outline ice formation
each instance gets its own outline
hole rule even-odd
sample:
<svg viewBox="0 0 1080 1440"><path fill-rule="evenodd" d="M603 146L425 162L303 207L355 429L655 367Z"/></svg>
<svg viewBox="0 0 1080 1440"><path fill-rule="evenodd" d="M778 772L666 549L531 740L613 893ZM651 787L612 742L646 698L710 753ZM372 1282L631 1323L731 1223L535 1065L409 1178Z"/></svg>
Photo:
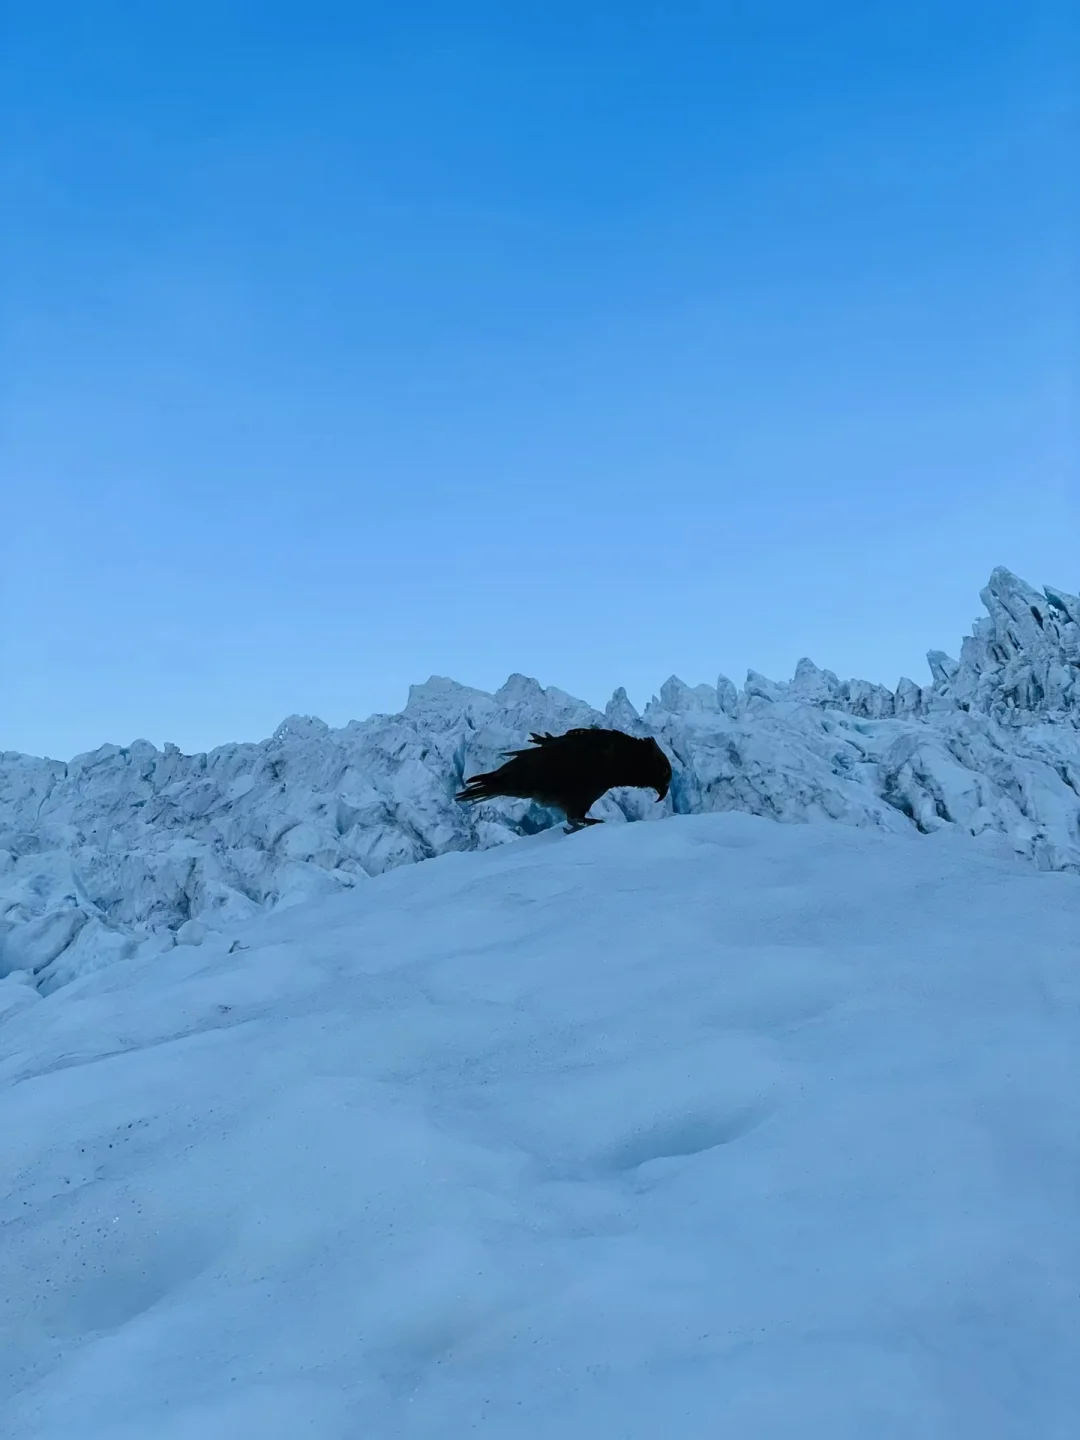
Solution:
<svg viewBox="0 0 1080 1440"><path fill-rule="evenodd" d="M331 729L316 718L291 716L264 742L225 745L208 754L184 755L173 745L108 745L66 763L8 753L0 757L0 977L0 1011L28 984L46 993L113 960L189 943L269 908L350 887L386 870L451 851L490 847L551 825L554 816L525 802L496 802L471 812L452 799L464 775L488 768L530 731L604 722L657 737L675 761L675 781L663 807L638 792L611 793L593 811L613 820L659 819L665 814L735 810L791 822L820 818L883 829L998 831L1040 869L1080 871L1080 599L1050 587L1039 592L999 567L981 594L988 613L963 642L959 660L930 651L931 684L902 679L896 689L838 677L802 659L791 682L775 683L751 670L741 692L726 678L693 688L672 676L640 716L620 689L601 713L561 691L516 674L493 696L437 677L412 688L405 711Z"/></svg>

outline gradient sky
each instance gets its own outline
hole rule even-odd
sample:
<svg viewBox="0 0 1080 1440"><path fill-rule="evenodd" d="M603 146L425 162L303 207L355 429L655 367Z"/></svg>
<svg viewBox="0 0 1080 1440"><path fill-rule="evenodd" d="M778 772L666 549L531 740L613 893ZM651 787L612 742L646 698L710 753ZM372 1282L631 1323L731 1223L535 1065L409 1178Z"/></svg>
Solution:
<svg viewBox="0 0 1080 1440"><path fill-rule="evenodd" d="M958 650L992 566L1080 590L1080 494L1075 437L1075 72L1076 13L1070 3L567 0L418 3L7 0L0 35L3 219L0 247L0 747L65 757L107 741L171 740L190 750L266 735L290 711L337 723L402 706L408 684L438 672L489 690L518 670L602 704L619 683L641 705L673 670L692 684L753 668L786 679L803 653L846 676L926 681L925 649Z"/></svg>

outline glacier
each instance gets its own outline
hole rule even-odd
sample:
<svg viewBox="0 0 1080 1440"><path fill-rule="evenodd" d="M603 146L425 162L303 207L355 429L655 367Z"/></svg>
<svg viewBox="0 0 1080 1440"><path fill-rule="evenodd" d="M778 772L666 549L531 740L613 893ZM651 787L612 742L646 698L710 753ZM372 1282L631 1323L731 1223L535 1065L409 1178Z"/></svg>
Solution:
<svg viewBox="0 0 1080 1440"><path fill-rule="evenodd" d="M393 869L347 891L230 923L198 945L116 961L43 998L21 985L22 1004L0 1024L0 1227L0 1432L9 1440L444 1440L473 1434L499 1440L976 1440L1068 1440L1080 1411L1080 1131L1079 876L1025 864L1000 835L819 823L787 825L731 811L541 835Z"/></svg>
<svg viewBox="0 0 1080 1440"><path fill-rule="evenodd" d="M620 689L603 711L519 674L492 695L436 677L411 689L405 710L332 729L313 717L292 716L268 739L189 756L170 744L107 745L65 763L10 753L0 756L0 1014L105 966L203 942L267 911L354 888L389 870L452 852L488 849L548 828L555 817L525 802L493 802L472 813L452 799L464 775L491 767L533 730L605 723L657 738L673 759L676 779L663 807L638 792L611 792L592 812L614 822L736 810L788 823L823 819L890 832L995 832L1039 870L1080 872L1080 599L1051 586L1036 590L1000 567L980 594L987 612L963 641L958 660L931 650L929 684L902 679L894 691L800 662L790 682L773 682L751 670L741 691L727 677L693 687L672 676L640 715Z"/></svg>

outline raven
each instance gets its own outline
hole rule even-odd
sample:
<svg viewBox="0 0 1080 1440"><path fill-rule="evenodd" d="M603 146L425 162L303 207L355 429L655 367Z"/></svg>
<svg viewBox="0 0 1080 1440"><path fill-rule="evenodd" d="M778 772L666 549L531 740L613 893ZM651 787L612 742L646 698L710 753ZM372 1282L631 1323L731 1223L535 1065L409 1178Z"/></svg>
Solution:
<svg viewBox="0 0 1080 1440"><path fill-rule="evenodd" d="M503 752L510 759L497 770L472 777L454 798L469 804L500 796L524 798L564 811L568 822L567 833L602 821L586 818L586 812L608 789L624 786L654 788L659 802L667 795L672 775L670 762L654 738L639 739L618 730L598 728L574 728L564 734L536 733L529 736L535 747Z"/></svg>

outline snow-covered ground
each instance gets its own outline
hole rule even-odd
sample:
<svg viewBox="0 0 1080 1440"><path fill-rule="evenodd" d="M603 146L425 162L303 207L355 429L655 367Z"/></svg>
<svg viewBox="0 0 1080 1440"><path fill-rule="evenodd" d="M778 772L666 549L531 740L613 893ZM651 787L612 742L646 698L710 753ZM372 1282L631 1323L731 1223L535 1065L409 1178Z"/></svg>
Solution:
<svg viewBox="0 0 1080 1440"><path fill-rule="evenodd" d="M170 953L118 961L45 997L17 976L0 986L11 1004L0 1029L0 1433L10 1440L439 1440L473 1435L533 1440L1073 1440L1080 1408L1080 877L1022 864L1002 836L774 822L732 812L536 837L394 870L349 892L258 917Z"/></svg>
<svg viewBox="0 0 1080 1440"><path fill-rule="evenodd" d="M751 671L741 692L727 679L691 688L673 676L640 717L620 690L601 713L556 689L516 675L494 696L438 679L413 688L406 710L332 730L316 719L293 717L264 743L231 745L194 757L139 741L125 748L110 745L66 763L9 754L0 756L0 973L28 974L44 994L126 955L160 953L272 908L362 885L390 868L445 853L493 846L551 824L552 815L520 802L493 803L473 813L453 801L463 776L497 764L500 751L523 742L529 731L601 722L657 736L675 761L675 780L664 808L633 792L610 795L593 811L614 820L734 810L795 822L822 818L894 832L951 828L971 834L998 832L1037 868L1080 871L1080 599L1050 587L1041 593L1000 568L981 595L988 612L963 643L959 660L931 651L931 684L902 680L895 692L860 681L844 681L804 660L790 683L776 684Z"/></svg>

